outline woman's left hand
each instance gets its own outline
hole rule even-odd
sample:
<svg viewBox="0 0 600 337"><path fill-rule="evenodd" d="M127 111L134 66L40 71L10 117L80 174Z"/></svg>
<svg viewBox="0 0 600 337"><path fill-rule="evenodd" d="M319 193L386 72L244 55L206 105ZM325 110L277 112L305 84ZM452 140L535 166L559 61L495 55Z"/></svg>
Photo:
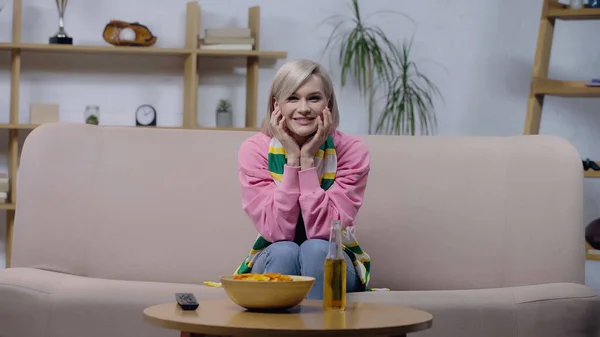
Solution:
<svg viewBox="0 0 600 337"><path fill-rule="evenodd" d="M332 123L332 116L330 110L326 107L323 112L322 117L317 118L318 127L316 132L314 136L309 139L301 148L301 168L303 169L307 168L314 167L314 157L317 151L320 147L326 140L331 130Z"/></svg>

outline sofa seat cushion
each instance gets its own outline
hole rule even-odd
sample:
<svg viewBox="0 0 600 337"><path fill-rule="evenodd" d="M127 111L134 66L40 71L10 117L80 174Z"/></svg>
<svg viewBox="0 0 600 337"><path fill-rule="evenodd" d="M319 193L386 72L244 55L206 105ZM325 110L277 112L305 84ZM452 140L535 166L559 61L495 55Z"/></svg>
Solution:
<svg viewBox="0 0 600 337"><path fill-rule="evenodd" d="M348 300L394 304L412 307L430 312L434 316L432 329L418 333L420 337L445 336L492 337L558 337L595 336L600 320L600 300L595 292L583 285L570 283L551 283L546 284L514 287L451 291L402 291L355 293L348 296Z"/></svg>

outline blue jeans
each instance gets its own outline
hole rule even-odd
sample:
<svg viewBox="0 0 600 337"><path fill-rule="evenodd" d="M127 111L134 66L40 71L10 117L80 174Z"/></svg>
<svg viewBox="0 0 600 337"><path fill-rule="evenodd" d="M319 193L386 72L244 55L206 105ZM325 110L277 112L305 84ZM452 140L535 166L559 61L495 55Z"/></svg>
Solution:
<svg viewBox="0 0 600 337"><path fill-rule="evenodd" d="M282 241L273 243L260 253L257 257L252 269L252 273L278 273L290 275L295 275L310 276L316 279L314 284L306 298L319 300L323 298L323 285L324 263L328 249L328 241L324 240L313 239L303 242L299 247L296 243L289 241ZM347 268L347 282L346 284L347 292L356 292L362 290L362 284L356 273L353 265L347 254L344 252Z"/></svg>

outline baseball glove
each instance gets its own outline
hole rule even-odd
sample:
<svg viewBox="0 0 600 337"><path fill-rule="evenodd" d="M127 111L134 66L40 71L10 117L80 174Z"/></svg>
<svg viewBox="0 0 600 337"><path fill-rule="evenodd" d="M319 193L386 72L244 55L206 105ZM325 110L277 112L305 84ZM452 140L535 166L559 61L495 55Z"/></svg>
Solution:
<svg viewBox="0 0 600 337"><path fill-rule="evenodd" d="M148 47L153 45L156 43L157 39L146 26L142 25L137 22L130 23L118 20L111 20L105 27L103 33L103 37L106 42L115 46L141 46Z"/></svg>

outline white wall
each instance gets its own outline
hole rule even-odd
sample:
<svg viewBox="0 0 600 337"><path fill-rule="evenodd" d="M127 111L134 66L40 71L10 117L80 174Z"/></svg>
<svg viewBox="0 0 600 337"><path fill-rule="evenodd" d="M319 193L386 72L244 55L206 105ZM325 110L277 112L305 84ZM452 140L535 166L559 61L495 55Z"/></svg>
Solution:
<svg viewBox="0 0 600 337"><path fill-rule="evenodd" d="M394 39L415 38L413 58L424 61L419 66L439 87L445 99L436 106L441 135L517 135L522 133L533 58L536 44L542 0L515 0L493 1L467 0L361 0L364 14L384 9L405 13L417 23L391 15L372 17ZM70 121L81 120L86 104L99 104L102 124L132 124L134 108L145 103L154 104L160 115L159 124L176 125L181 122L182 95L181 62L175 58L166 58L158 62L156 56L142 60L138 57L27 54L23 61L20 119L28 120L28 104L35 102L55 102L61 104L61 119ZM322 61L338 79L339 67L321 55L331 27L318 24L331 15L349 12L346 0L252 0L201 0L201 29L229 25L245 26L247 22L247 7L261 5L261 50L287 50L289 59L308 58ZM157 47L182 47L184 42L185 0L145 0L141 6L139 1L69 1L65 26L77 45L105 45L101 35L105 24L112 19L140 22L147 25L159 38ZM550 97L546 100L541 133L559 135L571 141L580 150L582 157L600 158L600 148L594 145L600 141L600 116L597 99L563 99ZM600 49L595 38L600 22L557 22L550 76L563 79L583 80L600 75ZM214 111L218 100L225 97L233 100L236 126L244 125L244 61L234 60L200 59L201 81L199 88L199 122L205 125L214 125ZM24 0L23 42L46 43L57 27L57 16L54 1ZM341 130L351 133L366 133L366 113L353 88L338 89L342 116ZM9 94L9 60L7 52L0 52L0 123L8 120ZM587 179L586 184L586 223L600 215L600 180ZM267 66L260 71L259 112L264 110L269 83L276 66ZM11 0L0 14L0 41L10 41L12 5ZM600 279L600 266L598 272L591 268L590 277Z"/></svg>

